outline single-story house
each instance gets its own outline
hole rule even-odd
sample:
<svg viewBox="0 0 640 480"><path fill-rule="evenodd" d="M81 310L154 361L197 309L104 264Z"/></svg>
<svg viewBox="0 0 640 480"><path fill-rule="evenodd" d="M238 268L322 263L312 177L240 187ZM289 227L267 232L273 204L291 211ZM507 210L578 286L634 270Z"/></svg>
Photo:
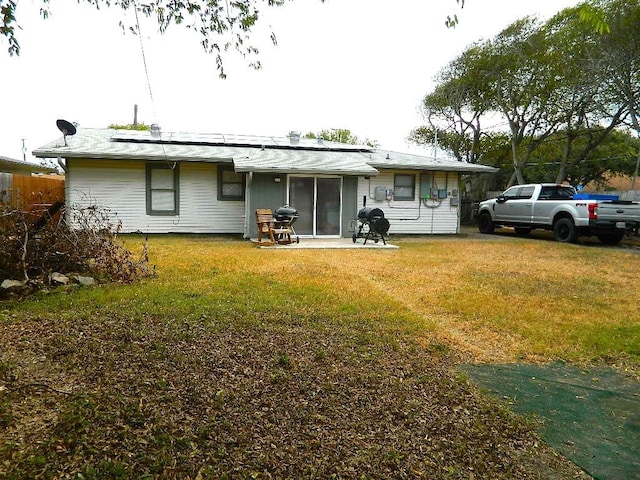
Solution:
<svg viewBox="0 0 640 480"><path fill-rule="evenodd" d="M54 168L14 159L8 157L0 156L0 173L28 175L35 174L49 174L56 173L56 169Z"/></svg>
<svg viewBox="0 0 640 480"><path fill-rule="evenodd" d="M460 194L460 175L496 171L492 167L458 162L440 151L437 158L381 150L361 145L353 145L303 138L296 132L284 137L270 137L218 134L164 133L155 128L149 131L79 128L75 135L61 138L39 148L32 153L37 157L62 160L66 165L66 203L79 206L98 205L108 207L115 220L122 222L122 232L240 234L246 239L257 236L255 210L259 208L275 209L286 204L294 206L301 213L295 224L296 233L302 237L351 237L358 227L357 212L365 206L382 209L390 223L390 234L450 234L459 232Z"/></svg>

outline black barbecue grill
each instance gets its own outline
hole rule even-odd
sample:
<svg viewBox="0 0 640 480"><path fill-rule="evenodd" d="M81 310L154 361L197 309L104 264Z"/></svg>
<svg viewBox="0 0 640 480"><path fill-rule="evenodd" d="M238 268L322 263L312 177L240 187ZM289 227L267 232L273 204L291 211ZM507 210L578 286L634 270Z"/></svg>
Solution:
<svg viewBox="0 0 640 480"><path fill-rule="evenodd" d="M279 236L278 243L291 243L293 242L292 238L295 236L296 243L299 243L299 238L295 232L293 226L299 215L299 211L294 207L289 205L285 205L280 207L273 212L275 224L275 233Z"/></svg>
<svg viewBox="0 0 640 480"><path fill-rule="evenodd" d="M364 243L365 245L368 239L373 239L376 244L381 239L386 246L386 241L384 236L388 233L390 227L390 223L384 216L384 212L379 208L374 208L364 207L358 211L358 220L360 224L358 230L358 232L353 234L352 239L355 244L357 238L365 238Z"/></svg>

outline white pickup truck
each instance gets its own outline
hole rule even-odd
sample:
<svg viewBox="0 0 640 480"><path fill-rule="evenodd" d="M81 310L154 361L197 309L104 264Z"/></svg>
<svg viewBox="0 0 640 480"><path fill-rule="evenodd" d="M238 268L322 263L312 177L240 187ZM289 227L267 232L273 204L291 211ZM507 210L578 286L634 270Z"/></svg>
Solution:
<svg viewBox="0 0 640 480"><path fill-rule="evenodd" d="M495 228L505 226L514 227L517 234L526 235L533 229L544 229L553 231L555 239L560 242L575 242L579 236L596 235L602 244L618 244L626 235L638 235L640 228L640 202L582 199L575 199L578 195L572 186L555 184L529 184L512 186L497 197L480 203L478 211L478 225L480 233L491 234Z"/></svg>

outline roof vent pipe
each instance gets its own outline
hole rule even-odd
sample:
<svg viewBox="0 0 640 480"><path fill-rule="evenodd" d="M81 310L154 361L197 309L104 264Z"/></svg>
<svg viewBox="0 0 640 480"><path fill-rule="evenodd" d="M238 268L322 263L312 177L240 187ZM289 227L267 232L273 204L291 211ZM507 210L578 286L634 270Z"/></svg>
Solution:
<svg viewBox="0 0 640 480"><path fill-rule="evenodd" d="M297 131L293 130L295 131L290 131L289 135L290 143L293 144L298 144L300 141L301 135L300 131Z"/></svg>
<svg viewBox="0 0 640 480"><path fill-rule="evenodd" d="M155 138L160 138L161 136L161 130L159 125L155 123L153 124L151 124L150 129L151 136Z"/></svg>

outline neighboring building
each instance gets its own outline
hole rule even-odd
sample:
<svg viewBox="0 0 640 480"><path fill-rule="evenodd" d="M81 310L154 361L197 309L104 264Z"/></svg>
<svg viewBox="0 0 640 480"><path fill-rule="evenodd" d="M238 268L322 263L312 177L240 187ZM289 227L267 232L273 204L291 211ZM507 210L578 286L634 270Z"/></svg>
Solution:
<svg viewBox="0 0 640 480"><path fill-rule="evenodd" d="M620 192L632 190L632 185L636 188L640 188L640 181L636 180L635 185L633 177L629 176L620 176L606 177L600 182L590 182L589 184L585 185L583 191L596 193L601 192Z"/></svg>
<svg viewBox="0 0 640 480"><path fill-rule="evenodd" d="M104 205L122 224L123 232L168 233L236 233L248 238L257 236L254 211L258 208L275 209L285 204L294 205L301 213L295 225L296 233L304 237L350 237L358 226L356 213L364 206L382 208L391 225L390 234L449 234L459 232L460 192L460 175L494 172L492 167L455 161L444 154L437 158L379 150L368 147L301 138L293 132L289 137L263 137L236 135L173 133L103 129L78 129L76 135L66 137L67 147L62 138L33 151L35 157L64 159L66 166L67 205Z"/></svg>
<svg viewBox="0 0 640 480"><path fill-rule="evenodd" d="M12 159L8 157L0 156L0 173L6 173L26 175L35 174L47 174L56 173L56 169L23 161Z"/></svg>
<svg viewBox="0 0 640 480"><path fill-rule="evenodd" d="M50 174L56 173L57 169L0 156L0 205L10 205L14 208L22 208L26 205L30 205L34 203L54 202L60 200L64 195L64 177Z"/></svg>

